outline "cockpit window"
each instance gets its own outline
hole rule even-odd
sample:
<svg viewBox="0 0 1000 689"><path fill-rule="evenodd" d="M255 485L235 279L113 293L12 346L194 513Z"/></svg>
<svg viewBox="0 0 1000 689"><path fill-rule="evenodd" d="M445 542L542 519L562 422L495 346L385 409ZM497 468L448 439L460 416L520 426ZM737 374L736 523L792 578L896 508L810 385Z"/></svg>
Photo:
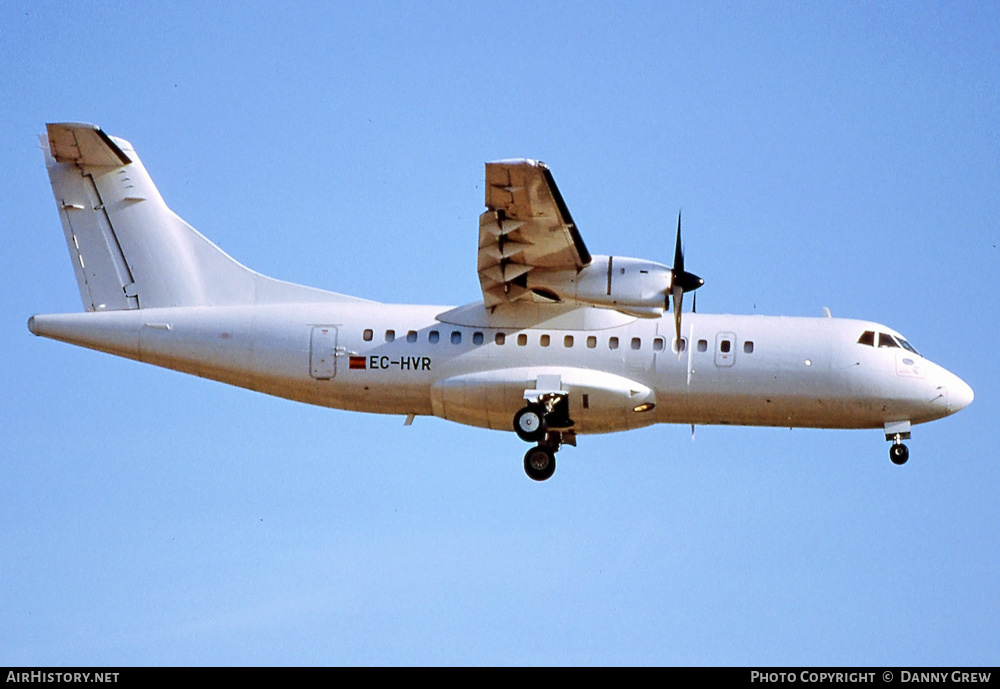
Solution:
<svg viewBox="0 0 1000 689"><path fill-rule="evenodd" d="M884 333L878 333L878 346L885 348L897 348L901 347L914 354L921 356L909 343L906 339L900 336L895 336ZM858 344L869 346L875 346L876 333L873 331L865 331L858 340Z"/></svg>
<svg viewBox="0 0 1000 689"><path fill-rule="evenodd" d="M920 356L919 352L905 339L902 337L898 337L897 339L901 346L905 349L919 356Z"/></svg>
<svg viewBox="0 0 1000 689"><path fill-rule="evenodd" d="M882 348L898 348L899 345L892 336L885 333L879 333L879 347Z"/></svg>

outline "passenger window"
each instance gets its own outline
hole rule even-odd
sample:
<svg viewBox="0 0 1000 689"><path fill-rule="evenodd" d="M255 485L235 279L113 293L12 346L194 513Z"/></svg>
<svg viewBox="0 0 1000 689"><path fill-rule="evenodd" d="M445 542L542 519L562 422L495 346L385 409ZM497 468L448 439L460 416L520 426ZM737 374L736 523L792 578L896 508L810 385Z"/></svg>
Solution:
<svg viewBox="0 0 1000 689"><path fill-rule="evenodd" d="M870 346L874 347L874 339L875 335L874 331L865 331L861 336L858 341L859 344Z"/></svg>
<svg viewBox="0 0 1000 689"><path fill-rule="evenodd" d="M753 341L746 341L744 344L743 351L748 354L753 353L754 349L754 345Z"/></svg>
<svg viewBox="0 0 1000 689"><path fill-rule="evenodd" d="M431 330L428 335L428 341L431 343L437 343L440 337L439 332L435 330Z"/></svg>
<svg viewBox="0 0 1000 689"><path fill-rule="evenodd" d="M462 343L462 333L459 331L453 331L451 334L451 343L456 345Z"/></svg>
<svg viewBox="0 0 1000 689"><path fill-rule="evenodd" d="M660 353L664 348L664 339L661 337L655 337L653 343L653 350Z"/></svg>
<svg viewBox="0 0 1000 689"><path fill-rule="evenodd" d="M473 336L473 345L482 345L484 341L484 336L482 332L475 332Z"/></svg>
<svg viewBox="0 0 1000 689"><path fill-rule="evenodd" d="M725 354L731 352L732 345L731 341L727 340L722 340L720 344L720 351Z"/></svg>
<svg viewBox="0 0 1000 689"><path fill-rule="evenodd" d="M898 348L899 346L892 337L892 336L885 333L879 333L879 347L892 348Z"/></svg>
<svg viewBox="0 0 1000 689"><path fill-rule="evenodd" d="M363 340L366 341L372 341L373 337L373 330L371 329L365 329L363 333Z"/></svg>
<svg viewBox="0 0 1000 689"><path fill-rule="evenodd" d="M385 333L385 341L388 342L393 342L395 338L395 331L393 330L386 330Z"/></svg>
<svg viewBox="0 0 1000 689"><path fill-rule="evenodd" d="M566 335L564 338L564 347L568 348L572 348L574 344L574 337L571 335Z"/></svg>
<svg viewBox="0 0 1000 689"><path fill-rule="evenodd" d="M707 340L703 339L699 339L697 345L697 351L702 352L706 352L708 348Z"/></svg>
<svg viewBox="0 0 1000 689"><path fill-rule="evenodd" d="M609 350L617 350L619 346L619 341L618 337L610 337L608 342Z"/></svg>
<svg viewBox="0 0 1000 689"><path fill-rule="evenodd" d="M630 346L632 350L639 350L641 347L641 338L635 337L631 339Z"/></svg>
<svg viewBox="0 0 1000 689"><path fill-rule="evenodd" d="M587 336L586 347L592 349L596 348L597 340L596 336Z"/></svg>
<svg viewBox="0 0 1000 689"><path fill-rule="evenodd" d="M682 337L679 341L675 339L672 342L672 351L676 353L686 351L686 339Z"/></svg>
<svg viewBox="0 0 1000 689"><path fill-rule="evenodd" d="M414 343L418 340L418 336L417 331L411 330L407 332L406 339L407 343Z"/></svg>
<svg viewBox="0 0 1000 689"><path fill-rule="evenodd" d="M497 332L495 335L495 344L500 345L505 345L505 332Z"/></svg>
<svg viewBox="0 0 1000 689"><path fill-rule="evenodd" d="M540 336L540 345L543 347L548 347L550 343L550 337L547 333Z"/></svg>
<svg viewBox="0 0 1000 689"><path fill-rule="evenodd" d="M527 338L526 334L522 333L518 335L517 340L517 345L520 346L525 346L527 343Z"/></svg>

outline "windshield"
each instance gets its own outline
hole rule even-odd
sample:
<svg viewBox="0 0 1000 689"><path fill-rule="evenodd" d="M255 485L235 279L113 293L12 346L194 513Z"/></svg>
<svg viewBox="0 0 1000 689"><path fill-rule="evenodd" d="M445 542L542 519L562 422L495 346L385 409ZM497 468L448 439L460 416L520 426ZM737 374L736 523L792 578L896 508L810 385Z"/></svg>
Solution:
<svg viewBox="0 0 1000 689"><path fill-rule="evenodd" d="M897 348L901 347L917 356L921 356L917 350L902 336L895 336L881 332L878 335L878 347L883 348ZM862 333L858 340L858 344L874 347L876 346L876 332L870 330Z"/></svg>
<svg viewBox="0 0 1000 689"><path fill-rule="evenodd" d="M904 338L902 336L898 336L897 339L901 346L907 350L919 356L920 356L919 352Z"/></svg>

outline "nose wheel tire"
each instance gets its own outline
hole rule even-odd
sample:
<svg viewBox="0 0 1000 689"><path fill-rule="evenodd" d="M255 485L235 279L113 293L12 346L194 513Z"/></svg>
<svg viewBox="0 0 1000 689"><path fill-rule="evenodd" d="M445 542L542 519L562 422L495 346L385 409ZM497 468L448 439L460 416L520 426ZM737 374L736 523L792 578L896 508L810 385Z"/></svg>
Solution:
<svg viewBox="0 0 1000 689"><path fill-rule="evenodd" d="M542 446L538 446L528 450L524 458L524 469L529 478L536 481L544 481L550 478L554 474L556 464L554 451L549 448Z"/></svg>
<svg viewBox="0 0 1000 689"><path fill-rule="evenodd" d="M909 456L909 452L907 446L901 443L894 443L889 450L889 455L892 462L897 465L902 465L906 463Z"/></svg>
<svg viewBox="0 0 1000 689"><path fill-rule="evenodd" d="M527 442L536 442L544 438L546 432L545 417L545 409L539 405L532 404L522 409L515 414L513 421L513 427L518 437Z"/></svg>

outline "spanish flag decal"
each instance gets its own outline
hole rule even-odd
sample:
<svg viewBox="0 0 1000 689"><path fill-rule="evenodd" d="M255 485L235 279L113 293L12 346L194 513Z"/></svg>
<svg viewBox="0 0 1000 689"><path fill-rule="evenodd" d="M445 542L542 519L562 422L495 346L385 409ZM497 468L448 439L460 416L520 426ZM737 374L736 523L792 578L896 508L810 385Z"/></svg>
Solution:
<svg viewBox="0 0 1000 689"><path fill-rule="evenodd" d="M362 356L350 356L349 361L349 369L366 369L366 357Z"/></svg>

